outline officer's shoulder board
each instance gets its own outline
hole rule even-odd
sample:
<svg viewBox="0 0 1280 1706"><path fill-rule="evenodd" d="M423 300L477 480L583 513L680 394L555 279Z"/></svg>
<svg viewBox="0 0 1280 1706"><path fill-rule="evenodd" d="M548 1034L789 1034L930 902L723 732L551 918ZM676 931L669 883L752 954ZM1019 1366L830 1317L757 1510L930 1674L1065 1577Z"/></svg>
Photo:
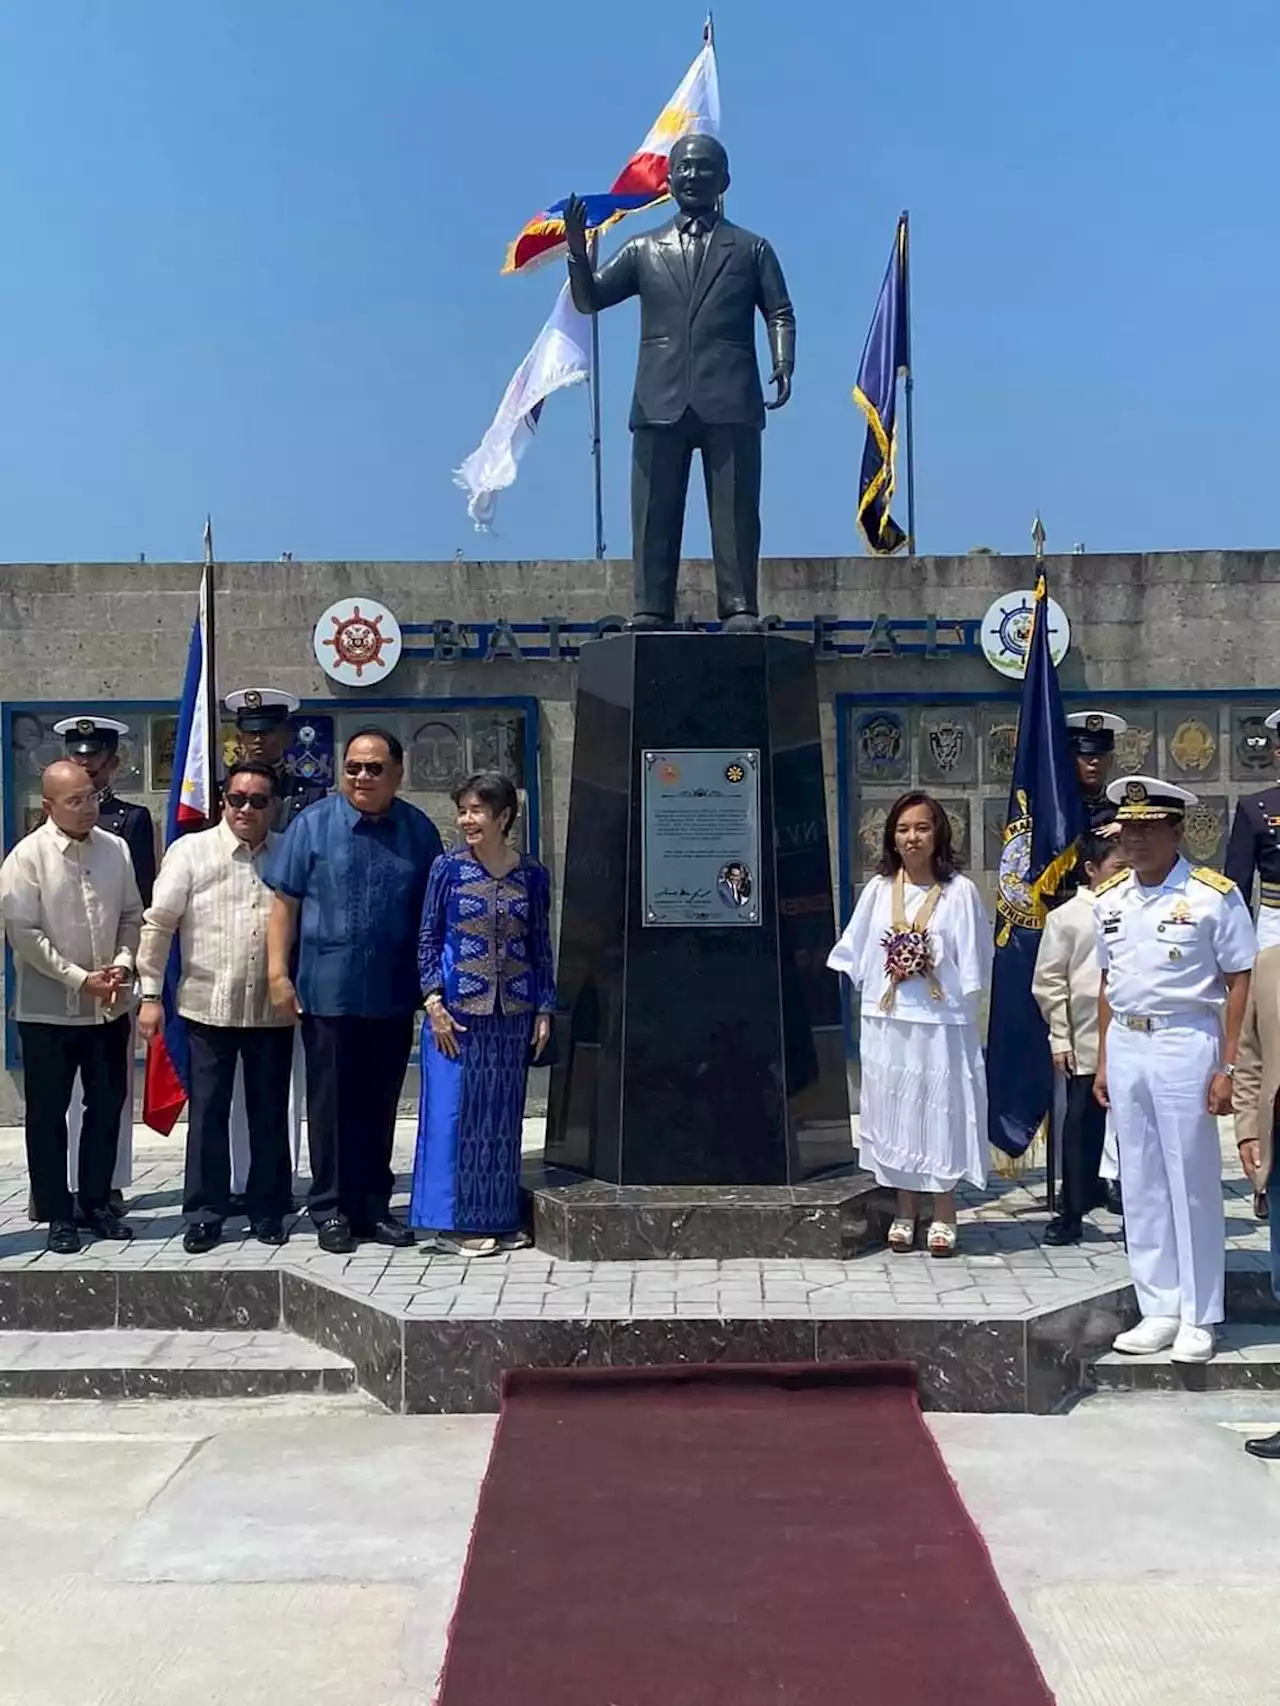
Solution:
<svg viewBox="0 0 1280 1706"><path fill-rule="evenodd" d="M1124 870L1110 876L1097 886L1093 893L1097 895L1104 894L1126 881L1133 874L1128 870Z"/></svg>
<svg viewBox="0 0 1280 1706"><path fill-rule="evenodd" d="M1222 894L1229 894L1237 887L1231 879L1207 866L1194 867L1191 873L1193 878L1210 887Z"/></svg>

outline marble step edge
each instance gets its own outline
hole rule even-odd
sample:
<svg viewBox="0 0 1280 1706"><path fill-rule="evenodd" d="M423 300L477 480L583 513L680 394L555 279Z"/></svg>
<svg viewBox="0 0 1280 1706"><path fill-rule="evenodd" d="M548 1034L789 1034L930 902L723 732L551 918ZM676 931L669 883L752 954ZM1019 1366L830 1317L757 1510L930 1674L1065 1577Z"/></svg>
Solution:
<svg viewBox="0 0 1280 1706"><path fill-rule="evenodd" d="M1273 1320L1254 1321L1232 1320L1219 1330L1219 1348L1212 1362L1201 1364L1175 1363L1170 1349L1147 1356L1135 1356L1109 1351L1090 1362L1089 1375L1094 1388L1101 1392L1178 1392L1280 1391L1280 1326Z"/></svg>
<svg viewBox="0 0 1280 1706"><path fill-rule="evenodd" d="M0 1332L0 1398L251 1398L303 1393L347 1394L356 1390L356 1370L351 1360L284 1331L161 1331L141 1329L107 1329L70 1332Z"/></svg>

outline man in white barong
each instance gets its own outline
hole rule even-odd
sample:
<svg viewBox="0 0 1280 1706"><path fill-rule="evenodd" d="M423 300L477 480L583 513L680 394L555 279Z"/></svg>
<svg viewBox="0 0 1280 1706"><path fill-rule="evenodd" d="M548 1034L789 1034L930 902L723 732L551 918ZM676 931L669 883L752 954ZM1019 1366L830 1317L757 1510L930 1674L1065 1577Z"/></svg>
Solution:
<svg viewBox="0 0 1280 1706"><path fill-rule="evenodd" d="M1117 1336L1113 1348L1128 1355L1170 1352L1178 1363L1204 1363L1216 1353L1216 1326L1224 1315L1225 1231L1217 1118L1232 1112L1232 1082L1257 942L1249 911L1234 882L1208 867L1192 867L1181 852L1185 807L1199 802L1192 792L1152 777L1134 776L1110 783L1107 796L1118 806L1122 850L1133 868L1099 887L1094 921L1102 981L1099 1012L1100 1050L1094 1094L1114 1111L1124 1189L1128 1256L1142 1322Z"/></svg>
<svg viewBox="0 0 1280 1706"><path fill-rule="evenodd" d="M860 1159L880 1184L897 1191L897 1211L889 1232L890 1249L903 1254L914 1249L921 1195L933 1197L927 1247L933 1257L949 1257L957 1250L955 1187L964 1179L982 1189L986 1179L987 1108L984 1066L978 1031L978 1006L990 975L993 947L991 926L975 886L956 870L949 819L937 801L923 792L902 795L887 815L880 869L862 891L851 920L827 961L861 990L860 1039L861 1066Z"/></svg>
<svg viewBox="0 0 1280 1706"><path fill-rule="evenodd" d="M1084 835L1079 860L1085 881L1064 904L1051 911L1044 922L1031 989L1046 1023L1055 1071L1055 1087L1064 1090L1062 1116L1059 1123L1062 1190L1059 1210L1045 1228L1043 1242L1051 1247L1073 1244L1082 1240L1084 1215L1106 1203L1106 1189L1101 1176L1108 1116L1093 1094L1098 1054L1098 1007L1101 973L1097 958L1094 913L1097 887L1124 869L1124 857L1118 841L1121 825L1116 821Z"/></svg>

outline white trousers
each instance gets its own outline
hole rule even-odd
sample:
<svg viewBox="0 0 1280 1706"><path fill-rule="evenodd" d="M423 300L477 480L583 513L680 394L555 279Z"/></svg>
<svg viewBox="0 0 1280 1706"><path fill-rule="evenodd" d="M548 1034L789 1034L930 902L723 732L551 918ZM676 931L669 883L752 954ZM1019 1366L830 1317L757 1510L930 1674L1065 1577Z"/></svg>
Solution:
<svg viewBox="0 0 1280 1706"><path fill-rule="evenodd" d="M1221 1035L1217 1017L1206 1014L1143 1034L1112 1021L1106 1045L1108 1090L1116 1125L1125 1202L1126 1237L1132 1278L1142 1316L1167 1316L1195 1326L1210 1326L1224 1319L1225 1229L1218 1126L1207 1106L1208 1086L1220 1055Z"/></svg>
<svg viewBox="0 0 1280 1706"><path fill-rule="evenodd" d="M233 1195L244 1195L250 1164L249 1136L242 1065L237 1063L230 1115L231 1191ZM305 1101L305 1071L301 1027L295 1028L291 1070L288 1114L290 1151L294 1176L298 1173L301 1151L302 1113Z"/></svg>
<svg viewBox="0 0 1280 1706"><path fill-rule="evenodd" d="M113 1190L122 1190L132 1184L136 1018L131 1028L128 1052L126 1093L119 1124L116 1160L111 1183ZM68 1187L74 1196L78 1189L78 1156L83 1114L84 1093L80 1075L77 1071L73 1084L67 1118L68 1142Z"/></svg>

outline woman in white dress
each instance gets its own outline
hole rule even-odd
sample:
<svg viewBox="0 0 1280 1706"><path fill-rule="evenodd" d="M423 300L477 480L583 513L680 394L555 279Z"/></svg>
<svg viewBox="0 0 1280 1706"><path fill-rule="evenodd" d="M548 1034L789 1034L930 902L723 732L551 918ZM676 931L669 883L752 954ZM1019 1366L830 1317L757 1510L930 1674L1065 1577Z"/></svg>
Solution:
<svg viewBox="0 0 1280 1706"><path fill-rule="evenodd" d="M926 1246L932 1256L949 1257L956 1251L956 1186L963 1178L982 1189L986 1182L987 1108L984 1065L978 1030L978 1003L989 978L993 950L991 926L975 885L956 870L949 820L941 806L925 792L915 791L898 798L887 816L879 873L864 887L853 916L827 962L861 990L861 1160L880 1184L897 1191L897 1212L889 1233L890 1248L900 1253L914 1249L920 1195L932 1195L933 1213Z"/></svg>

